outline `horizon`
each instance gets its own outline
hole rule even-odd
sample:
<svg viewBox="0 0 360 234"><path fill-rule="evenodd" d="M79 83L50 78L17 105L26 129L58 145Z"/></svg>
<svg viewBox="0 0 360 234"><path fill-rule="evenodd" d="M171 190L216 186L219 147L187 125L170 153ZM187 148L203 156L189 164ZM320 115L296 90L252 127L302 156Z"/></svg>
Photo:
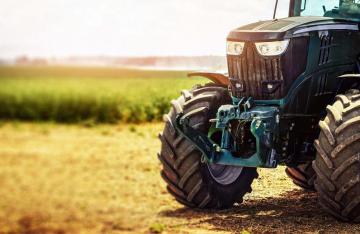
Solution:
<svg viewBox="0 0 360 234"><path fill-rule="evenodd" d="M45 57L39 56L29 56L25 54L21 55L19 55L13 58L14 59L25 57L29 59L49 59L47 60L55 59L59 59L88 58L99 58L120 59L125 58L123 59L134 58L167 58L182 57L186 58L203 57L226 57L226 54L222 55L143 55L145 56L139 55L132 55L128 56L118 55L95 55L97 54L91 55L78 55L58 56L43 56ZM0 59L7 60L9 59L0 57Z"/></svg>
<svg viewBox="0 0 360 234"><path fill-rule="evenodd" d="M52 2L44 0L35 0L23 2L19 0L3 0L0 10L0 34L2 38L0 42L0 58L8 60L23 56L31 58L105 57L130 57L219 56L225 56L226 35L233 29L245 24L260 20L271 19L275 0L260 0L248 1L230 0L226 2L198 0L189 1L173 0L166 1L156 0L140 0L135 3L131 0L109 0L101 2L80 0L65 0L61 2ZM278 11L278 18L286 15L287 9L282 4Z"/></svg>
<svg viewBox="0 0 360 234"><path fill-rule="evenodd" d="M137 57L119 57L95 56L79 57L75 56L69 57L53 57L49 58L43 57L34 57L20 56L14 59L0 59L0 67L9 65L12 66L34 66L38 67L61 66L71 66L82 67L80 66L93 67L117 67L135 69L165 70L200 70L207 69L224 70L226 66L226 56L159 56Z"/></svg>

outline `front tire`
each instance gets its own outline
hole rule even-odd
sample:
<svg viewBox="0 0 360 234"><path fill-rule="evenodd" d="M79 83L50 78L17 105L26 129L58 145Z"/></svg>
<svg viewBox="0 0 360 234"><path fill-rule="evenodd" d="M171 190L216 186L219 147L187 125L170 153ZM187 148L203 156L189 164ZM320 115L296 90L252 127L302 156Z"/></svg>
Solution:
<svg viewBox="0 0 360 234"><path fill-rule="evenodd" d="M319 204L330 214L344 221L360 222L360 126L360 92L357 90L351 90L344 95L338 95L334 104L327 107L328 114L324 120L320 122L321 132L319 138L315 142L315 146L317 150L317 155L316 159L313 163L313 167L317 175L315 182L315 187L319 194Z"/></svg>
<svg viewBox="0 0 360 234"><path fill-rule="evenodd" d="M162 144L161 151L158 156L163 166L161 175L167 184L167 190L177 201L186 206L200 208L227 208L231 206L236 202L241 203L243 197L247 192L251 192L251 184L254 178L258 176L255 168L238 168L230 166L208 165L201 160L202 154L194 145L175 130L174 125L176 117L181 112L189 116L189 122L190 126L206 134L208 133L210 126L209 120L215 117L217 110L221 105L231 103L227 88L211 84L203 86L197 86L189 91L182 91L181 95L178 99L171 102L172 106L170 113L164 116L165 126L163 133L159 135Z"/></svg>
<svg viewBox="0 0 360 234"><path fill-rule="evenodd" d="M312 165L312 161L311 161L304 164L301 164L295 167L287 167L285 170L287 176L291 178L294 184L306 190L315 191L314 185L314 181L316 177L315 171L313 170Z"/></svg>

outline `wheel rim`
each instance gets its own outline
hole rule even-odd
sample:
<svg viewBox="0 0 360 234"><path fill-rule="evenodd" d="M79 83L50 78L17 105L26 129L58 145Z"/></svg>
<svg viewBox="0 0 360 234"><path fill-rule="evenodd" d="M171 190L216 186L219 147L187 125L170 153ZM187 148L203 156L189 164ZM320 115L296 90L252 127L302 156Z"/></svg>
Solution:
<svg viewBox="0 0 360 234"><path fill-rule="evenodd" d="M218 183L223 185L227 185L233 183L240 175L244 167L215 164L207 164L210 174L214 180Z"/></svg>
<svg viewBox="0 0 360 234"><path fill-rule="evenodd" d="M207 164L208 169L212 178L218 183L222 185L228 185L234 182L240 175L244 167L226 165L216 164ZM212 125L209 130L208 135L209 138L214 141L214 142L219 144L221 141L221 135L222 131L218 129L216 129L214 125Z"/></svg>

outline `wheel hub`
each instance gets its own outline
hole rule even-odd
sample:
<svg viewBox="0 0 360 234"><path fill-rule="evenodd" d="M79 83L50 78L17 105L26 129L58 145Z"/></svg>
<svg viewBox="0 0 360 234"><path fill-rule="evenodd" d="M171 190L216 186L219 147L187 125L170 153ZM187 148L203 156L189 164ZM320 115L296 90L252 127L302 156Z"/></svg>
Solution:
<svg viewBox="0 0 360 234"><path fill-rule="evenodd" d="M240 175L242 173L243 167L225 165L215 164L207 164L210 174L214 180L218 183L222 185L228 185L234 182Z"/></svg>

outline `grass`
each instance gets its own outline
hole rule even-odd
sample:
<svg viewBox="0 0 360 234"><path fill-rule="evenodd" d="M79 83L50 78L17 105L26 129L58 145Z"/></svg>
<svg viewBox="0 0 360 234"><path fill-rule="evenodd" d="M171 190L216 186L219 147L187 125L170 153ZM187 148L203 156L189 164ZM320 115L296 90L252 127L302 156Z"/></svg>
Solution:
<svg viewBox="0 0 360 234"><path fill-rule="evenodd" d="M170 100L177 97L182 89L188 89L197 83L206 83L204 79L199 78L195 79L186 77L186 72L180 71L148 71L113 68L73 67L48 67L9 66L0 68L0 119L13 120L40 121L49 121L70 123L83 122L105 123L126 122L136 123L140 122L159 121L168 110Z"/></svg>

